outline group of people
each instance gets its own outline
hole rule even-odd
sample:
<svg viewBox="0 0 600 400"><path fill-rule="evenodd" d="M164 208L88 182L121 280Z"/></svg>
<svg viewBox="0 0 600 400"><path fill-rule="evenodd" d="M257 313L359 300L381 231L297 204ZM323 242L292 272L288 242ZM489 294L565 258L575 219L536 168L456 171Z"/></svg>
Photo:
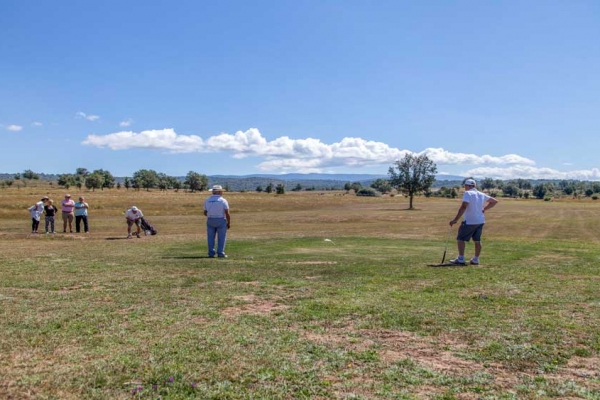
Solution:
<svg viewBox="0 0 600 400"><path fill-rule="evenodd" d="M78 202L73 201L70 194L66 194L64 199L60 202L63 225L63 233L67 233L67 226L69 229L69 233L73 233L73 222L75 219L75 229L78 234L81 230L81 223L83 222L84 233L89 233L88 214L89 205L81 195ZM45 234L56 234L55 225L56 224L55 217L58 212L58 208L54 205L54 201L47 196L43 196L40 201L28 208L32 221L32 234L37 234L39 227L42 215L45 215Z"/></svg>
<svg viewBox="0 0 600 400"><path fill-rule="evenodd" d="M454 265L467 265L465 255L466 243L473 239L475 246L474 256L468 261L472 265L479 265L479 257L482 249L481 238L485 221L485 212L498 203L496 199L476 189L476 181L468 178L464 183L464 192L461 205L454 219L449 222L451 228L463 217L457 236L458 257L449 262ZM208 251L208 258L226 258L225 249L227 231L231 226L231 219L228 201L223 196L223 188L219 185L213 185L212 190L212 195L204 201L204 214L207 218L206 223ZM87 216L89 207L83 196L79 197L79 202L74 202L68 193L61 203L63 226L63 232L67 232L67 224L71 233L73 232L72 228L73 216L76 221L76 232L80 233L80 224L83 220L85 233L89 232ZM40 201L30 208L32 220L32 233L37 233L42 213L46 215L46 233L54 233L54 217L58 211L52 200L45 196ZM133 206L124 213L127 223L127 238L132 238L132 226L137 226L135 234L139 239L142 227L143 213L139 208Z"/></svg>
<svg viewBox="0 0 600 400"><path fill-rule="evenodd" d="M208 254L208 258L227 258L225 251L225 247L227 232L231 225L231 219L228 201L222 196L224 189L219 185L214 185L211 190L213 194L204 201L204 214L207 218L206 223L207 234ZM137 238L141 237L142 224L145 222L143 213L137 206L133 206L125 212L125 216L127 224L127 238L131 239L134 234ZM136 232L132 234L132 227L136 225Z"/></svg>

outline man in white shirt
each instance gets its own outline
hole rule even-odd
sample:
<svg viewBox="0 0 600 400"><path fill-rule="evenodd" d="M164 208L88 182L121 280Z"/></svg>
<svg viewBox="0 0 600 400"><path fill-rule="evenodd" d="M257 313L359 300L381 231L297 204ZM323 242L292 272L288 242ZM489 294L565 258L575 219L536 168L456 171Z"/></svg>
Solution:
<svg viewBox="0 0 600 400"><path fill-rule="evenodd" d="M230 227L230 219L229 206L227 200L222 197L223 189L219 184L212 187L212 195L204 201L204 214L207 218L207 231L208 253L209 258L214 258L216 253L219 258L225 258L228 256L224 253L227 231ZM215 253L215 235L218 239L217 251Z"/></svg>
<svg viewBox="0 0 600 400"><path fill-rule="evenodd" d="M455 259L451 260L450 263L458 265L466 265L466 261L464 256L465 252L466 242L473 239L475 246L475 255L470 261L470 265L479 265L479 258L481 251L481 237L485 221L484 212L497 205L497 200L488 195L477 190L475 180L471 179L467 179L464 183L465 191L463 195L462 203L455 218L450 222L450 226L455 225L462 216L463 221L459 229L457 237L457 244L459 256Z"/></svg>
<svg viewBox="0 0 600 400"><path fill-rule="evenodd" d="M130 239L132 238L131 229L134 224L136 225L137 229L136 236L140 239L141 225L141 220L143 216L142 211L135 206L133 206L128 210L126 211L125 216L127 221L128 231L127 229L128 234L127 238Z"/></svg>

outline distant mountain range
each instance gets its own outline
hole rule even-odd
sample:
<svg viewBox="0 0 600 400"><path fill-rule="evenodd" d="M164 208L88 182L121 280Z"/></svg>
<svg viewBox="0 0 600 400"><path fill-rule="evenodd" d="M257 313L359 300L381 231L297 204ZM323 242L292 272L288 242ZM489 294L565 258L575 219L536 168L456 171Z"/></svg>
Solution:
<svg viewBox="0 0 600 400"><path fill-rule="evenodd" d="M330 174L308 173L304 174L300 173L290 173L288 174L262 174L240 175L208 175L209 179L217 180L222 179L271 179L279 181L284 181L323 180L330 181L359 182L380 179L388 179L390 175L376 174ZM461 176L447 175L438 174L435 179L439 180L450 181L461 180L465 178ZM38 173L40 180L57 180L60 174L50 174ZM14 179L15 173L0 173L0 180ZM125 177L116 177L117 180L121 180ZM178 178L184 179L184 176Z"/></svg>
<svg viewBox="0 0 600 400"><path fill-rule="evenodd" d="M291 190L296 188L300 188L304 190L342 190L347 183L359 182L364 187L370 186L376 179L388 179L389 175L377 174L326 174L310 173L306 174L294 173L288 174L263 174L241 175L208 175L209 182L209 186L217 184L224 186L233 191L254 191L259 187L265 188L270 184L276 185L283 184L286 190ZM465 178L459 176L443 175L438 175L435 187L460 185L460 181ZM50 174L38 173L41 181L56 181L58 178L58 174ZM14 179L15 174L4 173L0 173L0 180L10 180ZM123 184L125 177L115 177L115 181ZM182 181L185 180L185 176L175 177Z"/></svg>
<svg viewBox="0 0 600 400"><path fill-rule="evenodd" d="M257 178L274 179L288 181L311 180L326 180L350 182L357 182L380 179L388 179L390 175L370 174L330 174L308 173L304 174L300 173L291 173L287 174L255 174L242 176L236 175L211 175L208 177L213 179L226 178L234 178L238 179L251 178ZM436 177L437 180L452 181L465 179L465 177L451 175L439 174Z"/></svg>
<svg viewBox="0 0 600 400"><path fill-rule="evenodd" d="M265 189L267 185L272 184L276 186L282 183L287 191L299 187L305 190L342 190L347 183L359 182L364 187L369 187L376 179L388 179L389 175L367 174L324 174L310 173L306 174L292 173L290 174L258 174L241 176L229 175L212 175L208 176L210 185L218 184L235 191L243 190L254 191L259 186ZM459 176L439 175L436 182L433 186L435 187L459 185L464 178Z"/></svg>
<svg viewBox="0 0 600 400"><path fill-rule="evenodd" d="M389 175L377 174L325 174L311 173L305 174L291 173L289 174L262 174L240 175L208 175L209 186L217 184L221 185L232 191L254 191L259 187L266 188L270 183L274 186L283 184L286 191L299 188L303 190L342 190L347 183L359 182L363 187L369 187L376 179L388 179ZM465 177L453 175L438 174L432 188L460 186ZM58 181L59 174L50 174L38 173L40 180L45 181ZM0 181L9 180L14 180L15 173L0 173ZM529 180L532 185L548 182L559 182L559 180ZM115 177L116 182L123 184L125 177ZM186 176L175 177L183 182Z"/></svg>

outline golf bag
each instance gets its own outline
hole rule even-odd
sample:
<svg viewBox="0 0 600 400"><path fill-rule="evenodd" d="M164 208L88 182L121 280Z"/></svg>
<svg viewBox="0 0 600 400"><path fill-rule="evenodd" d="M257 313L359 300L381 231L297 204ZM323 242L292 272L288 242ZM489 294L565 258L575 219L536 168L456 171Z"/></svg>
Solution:
<svg viewBox="0 0 600 400"><path fill-rule="evenodd" d="M146 236L151 235L155 235L158 233L154 226L149 223L149 221L142 217L141 220L141 227L144 232Z"/></svg>

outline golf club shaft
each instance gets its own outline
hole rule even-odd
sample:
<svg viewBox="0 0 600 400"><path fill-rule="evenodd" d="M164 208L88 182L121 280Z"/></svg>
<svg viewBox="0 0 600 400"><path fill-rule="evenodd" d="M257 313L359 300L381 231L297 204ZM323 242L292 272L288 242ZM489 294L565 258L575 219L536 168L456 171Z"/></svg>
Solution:
<svg viewBox="0 0 600 400"><path fill-rule="evenodd" d="M442 260L441 263L442 265L445 261L447 251L448 243L452 227L451 225L448 230L447 236L445 244L445 247Z"/></svg>

